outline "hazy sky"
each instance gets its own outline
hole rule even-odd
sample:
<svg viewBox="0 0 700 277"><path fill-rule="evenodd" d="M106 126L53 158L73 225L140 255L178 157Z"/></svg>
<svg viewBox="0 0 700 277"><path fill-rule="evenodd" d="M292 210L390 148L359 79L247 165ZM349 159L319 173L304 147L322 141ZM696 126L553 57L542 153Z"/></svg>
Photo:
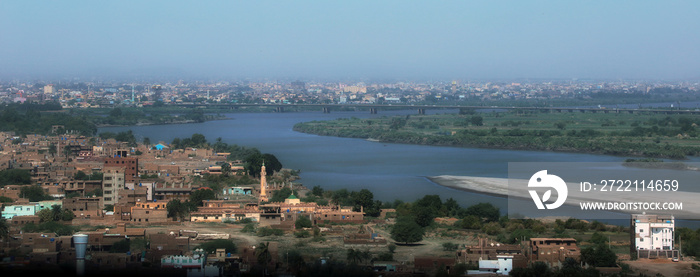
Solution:
<svg viewBox="0 0 700 277"><path fill-rule="evenodd" d="M199 77L344 78L424 78L467 79L500 78L628 78L683 79L700 77L700 1L432 1L164 1L36 1L0 0L0 77L25 76L119 75L164 74Z"/></svg>

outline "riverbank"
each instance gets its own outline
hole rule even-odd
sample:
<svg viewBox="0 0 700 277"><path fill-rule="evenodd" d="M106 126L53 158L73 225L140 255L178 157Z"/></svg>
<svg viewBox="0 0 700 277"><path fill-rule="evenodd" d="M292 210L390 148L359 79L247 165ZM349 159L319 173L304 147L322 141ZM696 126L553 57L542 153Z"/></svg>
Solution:
<svg viewBox="0 0 700 277"><path fill-rule="evenodd" d="M202 122L194 120L183 120L183 121L161 122L142 122L134 124L117 125L103 124L97 124L96 127L98 128L115 127L119 127L142 126L147 126L166 125L179 124L183 124L202 123ZM208 119L203 121L205 122L212 121L233 120L233 118L223 117L222 118Z"/></svg>
<svg viewBox="0 0 700 277"><path fill-rule="evenodd" d="M578 188L579 184L567 183L567 185L570 189L565 204L576 207L580 207L580 203L587 202L606 202L619 203L623 202L627 203L646 202L653 203L666 201L680 203L683 205L682 210L665 211L657 210L651 213L673 215L678 218L689 219L700 219L700 202L696 201L700 198L700 193L694 192L679 191L675 192L631 193L612 193L590 192L581 192ZM439 185L459 190L506 198L510 196L522 199L530 198L527 185L528 180L516 180L504 178L476 177L466 176L441 175L437 176L426 177L432 182ZM636 213L631 211L619 211L617 212Z"/></svg>
<svg viewBox="0 0 700 277"><path fill-rule="evenodd" d="M375 119L341 118L328 121L315 121L295 124L293 130L305 133L328 136L369 139L383 142L457 147L563 152L610 155L615 156L683 159L700 154L700 116L661 115L649 114L633 115L625 114L539 113L521 114L509 112L491 112L493 113L416 115L374 118Z"/></svg>

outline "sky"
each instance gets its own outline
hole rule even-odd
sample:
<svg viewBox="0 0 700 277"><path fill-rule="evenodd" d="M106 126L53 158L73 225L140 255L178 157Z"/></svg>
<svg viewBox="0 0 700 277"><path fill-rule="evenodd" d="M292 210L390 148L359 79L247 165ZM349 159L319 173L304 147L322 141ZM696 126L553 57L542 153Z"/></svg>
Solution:
<svg viewBox="0 0 700 277"><path fill-rule="evenodd" d="M336 78L499 79L535 78L666 79L700 79L700 1L506 1L301 1L155 1L34 1L0 0L0 77L142 76L155 75L200 78L290 78L295 79Z"/></svg>

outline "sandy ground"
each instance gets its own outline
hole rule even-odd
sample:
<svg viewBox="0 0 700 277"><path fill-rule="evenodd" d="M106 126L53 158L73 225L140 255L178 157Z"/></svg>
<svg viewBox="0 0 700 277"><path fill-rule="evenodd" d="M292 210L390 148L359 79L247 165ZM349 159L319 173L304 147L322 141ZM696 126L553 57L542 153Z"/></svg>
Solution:
<svg viewBox="0 0 700 277"><path fill-rule="evenodd" d="M700 219L700 200L700 193L692 192L639 192L635 193L629 192L581 192L579 189L579 184L567 183L570 191L565 204L579 207L581 202L681 202L683 206L683 210L664 211L656 210L652 212L655 214L672 214L678 218L696 219ZM428 178L439 185L462 190L507 197L507 195L525 197L530 198L527 185L527 180L511 180L504 178L495 178L443 175ZM639 212L628 211L631 213L637 213Z"/></svg>
<svg viewBox="0 0 700 277"><path fill-rule="evenodd" d="M629 264L631 269L636 273L642 273L648 276L655 276L659 273L667 277L675 277L700 276L700 271L691 269L692 263L697 263L699 262L685 261L673 262L667 259L656 259L652 260L644 259L633 261L627 261L623 263Z"/></svg>

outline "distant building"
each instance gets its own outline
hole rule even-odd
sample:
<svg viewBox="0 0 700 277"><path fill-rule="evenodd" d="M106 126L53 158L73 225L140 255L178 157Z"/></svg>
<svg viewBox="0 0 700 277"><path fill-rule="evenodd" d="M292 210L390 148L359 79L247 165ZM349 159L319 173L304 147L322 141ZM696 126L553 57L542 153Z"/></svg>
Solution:
<svg viewBox="0 0 700 277"><path fill-rule="evenodd" d="M476 245L469 245L462 249L456 251L456 260L461 263L470 264L476 264L483 260L497 260L499 256L511 256L511 264L510 268L523 268L527 266L527 258L524 256L521 245L507 244L503 244L496 242L489 242L489 239L485 238L479 238L479 243Z"/></svg>
<svg viewBox="0 0 700 277"><path fill-rule="evenodd" d="M539 261L548 263L552 265L558 264L568 258L578 259L580 255L580 249L577 245L576 240L572 238L530 238L530 261L533 262Z"/></svg>
<svg viewBox="0 0 700 277"><path fill-rule="evenodd" d="M292 89L296 91L304 91L306 90L306 86L305 82L301 81L294 81L296 82L292 82L291 85Z"/></svg>
<svg viewBox="0 0 700 277"><path fill-rule="evenodd" d="M44 93L44 94L48 94L51 95L55 93L56 92L55 88L53 84L47 84L49 85L45 85L43 89Z"/></svg>

